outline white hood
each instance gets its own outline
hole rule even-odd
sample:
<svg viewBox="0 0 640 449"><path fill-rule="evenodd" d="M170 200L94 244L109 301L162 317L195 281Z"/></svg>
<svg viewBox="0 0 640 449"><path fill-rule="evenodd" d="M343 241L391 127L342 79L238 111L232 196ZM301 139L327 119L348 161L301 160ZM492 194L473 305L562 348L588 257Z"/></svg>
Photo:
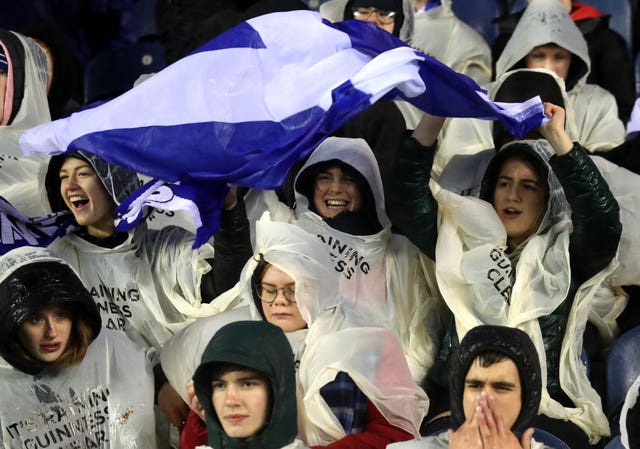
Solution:
<svg viewBox="0 0 640 449"><path fill-rule="evenodd" d="M17 33L11 32L21 46L24 53L24 60L12 60L20 56L8 49L4 42L0 42L10 63L10 68L7 77L7 88L5 94L5 105L8 100L7 96L14 95L15 90L10 89L9 85L15 82L11 68L13 64L19 66L24 64L24 91L20 106L16 115L9 125L0 126L0 153L15 156L23 156L18 143L19 137L23 131L51 120L49 110L47 96L48 68L46 55L39 45L32 39Z"/></svg>
<svg viewBox="0 0 640 449"><path fill-rule="evenodd" d="M351 166L356 170L367 180L374 198L376 213L379 223L385 228L389 228L391 223L386 213L382 181L376 159L371 149L363 139L328 137L316 148L300 170L295 180L296 213L298 217L309 209L309 202L306 196L298 190L298 181L305 176L305 171L315 164L332 160L338 160Z"/></svg>
<svg viewBox="0 0 640 449"><path fill-rule="evenodd" d="M507 71L517 68L524 67L520 63L527 54L535 47L553 43L571 52L573 56L568 77L565 81L569 91L584 85L590 70L590 61L587 44L582 34L562 5L556 0L533 0L526 9L496 64L496 79Z"/></svg>
<svg viewBox="0 0 640 449"><path fill-rule="evenodd" d="M345 20L345 11L348 5L352 2L348 0L330 0L321 4L319 10L322 17L334 23ZM399 32L399 38L404 42L411 45L413 35L414 17L414 12L412 0L402 0L404 20Z"/></svg>

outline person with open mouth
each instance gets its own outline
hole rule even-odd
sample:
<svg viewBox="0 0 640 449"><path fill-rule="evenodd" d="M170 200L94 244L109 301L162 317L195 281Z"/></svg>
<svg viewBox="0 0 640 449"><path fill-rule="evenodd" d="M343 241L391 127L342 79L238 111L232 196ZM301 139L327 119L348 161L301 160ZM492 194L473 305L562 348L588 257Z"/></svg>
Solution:
<svg viewBox="0 0 640 449"><path fill-rule="evenodd" d="M393 223L435 262L439 288L453 316L436 362L428 374L424 385L433 403L423 435L446 428L449 418L448 390L451 361L456 358L458 343L470 329L483 324L493 324L519 328L525 331L539 349L540 363L546 370L541 407L534 425L560 437L572 447L586 447L609 433L609 425L598 394L586 374L581 358L587 318L595 303L593 294L598 293L598 304L613 304L614 309L624 307L625 301L606 285L606 279L618 265L614 260L622 230L618 203L595 164L580 143L572 141L565 129L565 109L545 101L544 112L548 120L536 129L536 136L510 142L492 154L479 187L479 196L468 194L475 189L448 190L430 175L437 145L436 139L444 118L426 114L413 133L413 145L402 148L397 156L394 182L390 189ZM458 178L469 182L469 188L478 183L472 173L459 169ZM484 153L479 153L474 161L481 163ZM615 320L615 309L610 314Z"/></svg>

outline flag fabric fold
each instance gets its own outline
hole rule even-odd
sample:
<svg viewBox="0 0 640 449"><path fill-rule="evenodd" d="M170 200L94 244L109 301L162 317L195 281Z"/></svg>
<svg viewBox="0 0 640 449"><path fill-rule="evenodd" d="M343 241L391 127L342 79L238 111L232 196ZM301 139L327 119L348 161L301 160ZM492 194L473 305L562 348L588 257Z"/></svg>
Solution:
<svg viewBox="0 0 640 449"><path fill-rule="evenodd" d="M13 249L24 246L37 246L44 247L57 238L76 229L75 223L72 214L67 211L34 218L29 218L24 215L3 198L0 195L0 254L4 254Z"/></svg>
<svg viewBox="0 0 640 449"><path fill-rule="evenodd" d="M151 177L165 181L164 186L188 183L192 194L206 187L210 194L222 195L227 184L272 190L282 184L290 167L298 160L307 155L331 132L379 100L403 99L434 115L501 120L512 133L521 136L545 120L540 98L532 99L526 104L494 104L474 81L406 45L394 36L370 23L355 20L330 24L313 11L292 11L266 15L247 21L220 35L191 54L171 65L126 93L104 104L34 128L24 133L19 141L24 154L57 154L82 150ZM197 243L201 243L215 231L221 198L215 198L207 210L197 212L208 230L198 229ZM206 196L200 191L198 201L191 202L203 208ZM128 204L140 205L138 191ZM128 219L120 221L121 226L130 226L135 220ZM131 213L121 208L118 213L131 218Z"/></svg>

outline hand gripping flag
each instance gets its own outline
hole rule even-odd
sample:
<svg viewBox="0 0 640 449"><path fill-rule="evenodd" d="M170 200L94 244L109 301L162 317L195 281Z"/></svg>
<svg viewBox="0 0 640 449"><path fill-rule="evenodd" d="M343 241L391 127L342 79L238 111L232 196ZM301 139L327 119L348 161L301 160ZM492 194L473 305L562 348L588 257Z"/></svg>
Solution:
<svg viewBox="0 0 640 449"><path fill-rule="evenodd" d="M307 155L331 132L378 100L404 99L423 110L439 116L500 119L513 134L522 135L543 122L544 114L539 97L520 104L492 103L474 81L408 46L389 33L369 23L352 20L331 25L313 11L293 11L262 16L238 25L119 97L102 105L32 129L22 135L20 143L25 155L37 153L54 154L83 150L162 181L171 189L174 182L187 187L184 191L216 192L206 214L201 210L196 246L205 241L216 228L222 198L216 198L227 184L271 190L281 185L294 162ZM121 206L118 211L128 216L118 224L120 231L136 224L133 210L123 211ZM197 200L180 195L175 195L201 209L203 194ZM132 199L127 205L140 206L143 202Z"/></svg>

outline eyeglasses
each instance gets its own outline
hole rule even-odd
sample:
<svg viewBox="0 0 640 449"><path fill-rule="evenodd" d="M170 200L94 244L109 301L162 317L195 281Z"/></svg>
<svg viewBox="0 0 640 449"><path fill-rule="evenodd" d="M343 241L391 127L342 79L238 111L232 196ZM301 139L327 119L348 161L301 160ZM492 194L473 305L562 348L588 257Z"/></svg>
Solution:
<svg viewBox="0 0 640 449"><path fill-rule="evenodd" d="M288 284L283 287L276 287L271 285L263 284L258 284L256 289L259 297L262 301L268 304L272 304L276 299L280 290L288 302L292 303L296 303L295 290L295 284L291 283L293 284Z"/></svg>
<svg viewBox="0 0 640 449"><path fill-rule="evenodd" d="M367 20L375 12L379 22L382 24L389 24L393 23L395 19L396 13L395 11L380 10L374 7L358 7L353 9L353 15L355 19L362 20Z"/></svg>

